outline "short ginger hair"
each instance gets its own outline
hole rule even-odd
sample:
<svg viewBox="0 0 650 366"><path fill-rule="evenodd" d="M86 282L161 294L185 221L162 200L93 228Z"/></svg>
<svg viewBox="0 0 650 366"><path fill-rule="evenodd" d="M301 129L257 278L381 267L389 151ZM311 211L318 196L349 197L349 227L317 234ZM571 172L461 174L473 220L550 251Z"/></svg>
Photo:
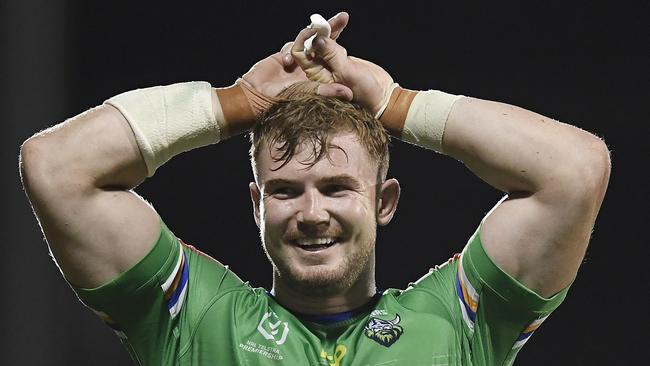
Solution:
<svg viewBox="0 0 650 366"><path fill-rule="evenodd" d="M290 87L278 95L279 100L275 103L263 114L250 133L251 146L250 151L251 164L256 178L257 174L256 162L263 144L268 148L274 161L283 163L275 169L279 169L288 163L298 151L295 151L303 144L312 150L310 160L300 162L309 168L325 157L329 157L328 153L330 148L343 149L330 142L331 137L339 133L348 132L355 134L371 159L377 162L377 184L381 183L386 179L389 163L389 147L390 137L380 122L367 111L357 104L330 97L325 97L313 94L297 93ZM277 145L281 154L273 154L271 148Z"/></svg>

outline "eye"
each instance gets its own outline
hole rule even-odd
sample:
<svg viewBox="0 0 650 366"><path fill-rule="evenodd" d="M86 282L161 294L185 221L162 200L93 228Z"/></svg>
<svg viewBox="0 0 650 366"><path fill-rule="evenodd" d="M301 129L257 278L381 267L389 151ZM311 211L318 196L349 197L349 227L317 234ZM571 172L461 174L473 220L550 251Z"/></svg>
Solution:
<svg viewBox="0 0 650 366"><path fill-rule="evenodd" d="M282 199L294 197L299 193L296 189L289 187L279 187L272 190L271 194L276 197Z"/></svg>
<svg viewBox="0 0 650 366"><path fill-rule="evenodd" d="M327 195L336 195L342 193L343 193L349 190L349 187L339 184L330 184L332 185L328 185L323 189L323 193Z"/></svg>

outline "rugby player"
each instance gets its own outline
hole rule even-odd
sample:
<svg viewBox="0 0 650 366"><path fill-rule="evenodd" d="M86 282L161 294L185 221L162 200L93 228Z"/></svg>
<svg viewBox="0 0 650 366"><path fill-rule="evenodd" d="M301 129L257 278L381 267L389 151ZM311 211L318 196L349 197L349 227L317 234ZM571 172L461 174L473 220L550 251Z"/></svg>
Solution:
<svg viewBox="0 0 650 366"><path fill-rule="evenodd" d="M399 87L382 67L352 56L335 40L349 20L345 12L330 19L332 37L317 36L309 53L304 51L304 43L316 30L305 29L283 50L261 61L231 87L215 88L203 81L134 90L111 98L101 105L31 137L21 146L22 181L56 262L79 298L114 330L139 365L511 365L522 346L564 299L582 261L607 186L610 170L609 150L601 139L581 129L511 105L434 91L415 91ZM155 210L132 190L174 156L185 151L218 142L244 132L251 132L250 155L255 181L249 184L254 219L259 228L263 248L273 266L273 288L251 288L224 265L177 238ZM460 252L403 289L377 290L375 283L375 246L377 225L387 225L395 213L401 191L397 179L387 179L389 135L458 160L487 183L506 194L479 224ZM433 221L429 238L405 237L400 245L420 257L424 247L436 244L435 227L451 223ZM416 169L436 169L419 162L399 161ZM422 192L423 201L440 193ZM218 169L218 157L214 166L195 169ZM247 243L215 243L219 245L241 245Z"/></svg>

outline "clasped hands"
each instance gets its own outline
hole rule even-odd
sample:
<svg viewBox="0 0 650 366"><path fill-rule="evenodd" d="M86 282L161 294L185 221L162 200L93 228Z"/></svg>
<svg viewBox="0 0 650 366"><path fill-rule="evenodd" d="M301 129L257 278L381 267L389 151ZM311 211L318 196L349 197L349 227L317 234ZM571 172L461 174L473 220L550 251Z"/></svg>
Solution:
<svg viewBox="0 0 650 366"><path fill-rule="evenodd" d="M301 83L300 88L306 92L356 102L373 114L376 115L387 102L394 83L390 75L379 66L368 61L348 55L346 49L337 43L337 39L348 23L349 14L342 12L328 20L331 28L331 37L317 36L313 42L311 55L304 51L304 44L307 39L316 33L316 29L305 28L297 36L295 40L284 45L280 51L256 63L242 78L242 82L268 97L272 98L291 85Z"/></svg>

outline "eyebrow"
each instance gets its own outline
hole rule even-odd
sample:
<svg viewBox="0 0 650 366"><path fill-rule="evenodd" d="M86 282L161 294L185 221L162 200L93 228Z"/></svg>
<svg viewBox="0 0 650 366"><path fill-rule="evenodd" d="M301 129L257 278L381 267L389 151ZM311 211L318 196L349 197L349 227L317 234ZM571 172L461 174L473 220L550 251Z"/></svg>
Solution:
<svg viewBox="0 0 650 366"><path fill-rule="evenodd" d="M347 174L342 174L334 176L327 177L319 181L328 184L346 184L354 187L355 188L360 188L362 185L358 178Z"/></svg>
<svg viewBox="0 0 650 366"><path fill-rule="evenodd" d="M347 174L338 174L340 175L331 176L323 178L318 181L318 184L346 184L358 189L362 186L361 182L355 177L351 175ZM286 185L296 185L300 183L300 181L281 178L277 178L273 179L270 179L262 183L263 188Z"/></svg>

